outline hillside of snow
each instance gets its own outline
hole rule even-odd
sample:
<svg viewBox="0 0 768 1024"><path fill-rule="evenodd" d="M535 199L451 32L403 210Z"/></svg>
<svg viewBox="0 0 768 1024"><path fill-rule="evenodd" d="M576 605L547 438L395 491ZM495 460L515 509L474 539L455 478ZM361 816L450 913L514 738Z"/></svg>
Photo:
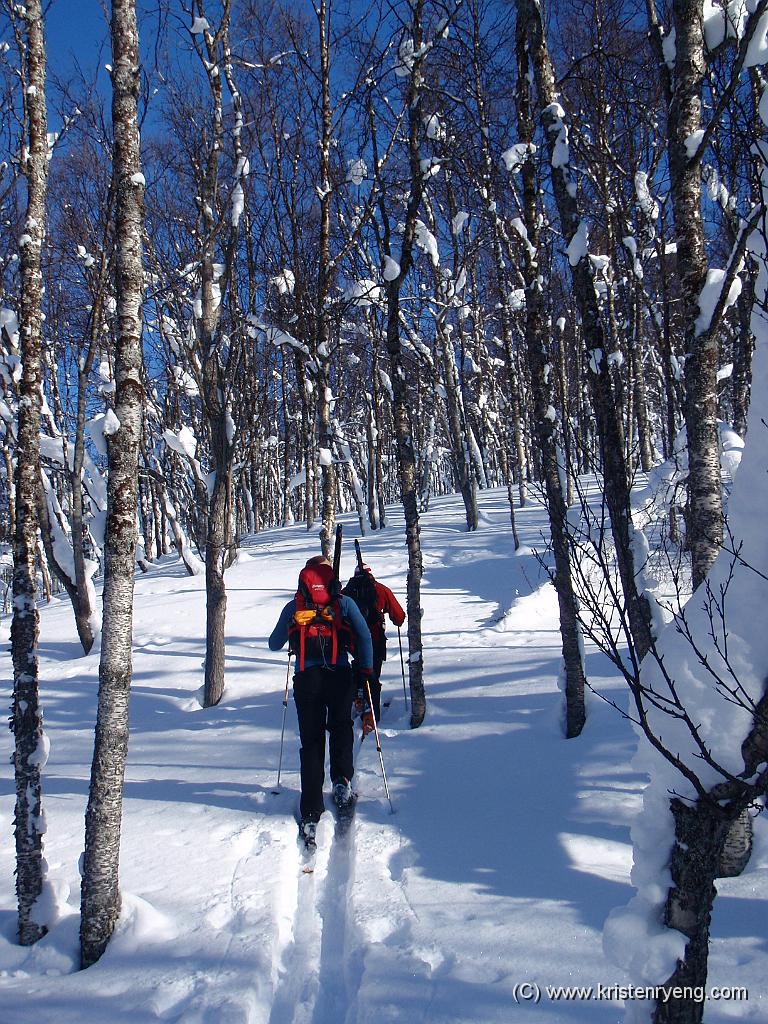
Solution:
<svg viewBox="0 0 768 1024"><path fill-rule="evenodd" d="M593 696L583 736L566 742L561 732L560 655L556 600L532 550L544 548L545 514L536 500L517 513L522 549L515 553L504 492L481 493L482 528L468 535L458 498L435 499L422 520L426 719L420 730L409 730L396 633L391 628L384 683L383 753L395 814L386 800L376 748L370 737L356 751L357 814L349 837L336 842L331 811L321 820L316 871L302 875L297 844L298 743L294 705L289 705L280 791L276 786L287 656L269 652L266 640L307 556L318 552L317 536L299 525L249 537L228 577L226 691L218 708L200 708L205 615L204 579L187 576L176 559L165 559L136 581L132 726L125 793L121 865L124 908L117 932L103 960L85 972L78 972L79 874L98 682L98 652L82 657L68 601L56 600L41 615L41 697L51 752L43 776L53 927L31 950L15 946L12 735L5 732L0 774L0 1020L4 1024L153 1024L470 1024L616 1022L623 1016L619 987L629 982L603 950L602 929L609 912L632 897L630 826L646 782L630 765L637 741L628 722ZM766 917L768 846L764 822L757 819L757 850L745 875L718 883L710 964L712 985L747 987L750 998L708 1002L706 1021L768 1020ZM388 528L361 538L365 559L403 601L407 563L401 513L393 508ZM622 685L605 659L593 651L586 660L591 683L623 703ZM347 516L341 577L352 574L357 522ZM9 618L3 618L0 669L10 701ZM546 986L594 986L593 998L557 999Z"/></svg>

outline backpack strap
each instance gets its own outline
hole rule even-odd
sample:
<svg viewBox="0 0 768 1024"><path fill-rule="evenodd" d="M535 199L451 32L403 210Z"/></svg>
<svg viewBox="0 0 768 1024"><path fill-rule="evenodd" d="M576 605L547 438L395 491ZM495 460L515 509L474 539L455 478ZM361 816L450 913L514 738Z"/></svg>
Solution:
<svg viewBox="0 0 768 1024"><path fill-rule="evenodd" d="M297 656L298 671L304 671L308 631L313 628L323 630L322 636L326 644L330 638L330 665L335 665L342 645L344 650L350 650L352 646L352 631L342 611L340 598L336 597L327 605L320 607L296 608L289 627L289 641Z"/></svg>
<svg viewBox="0 0 768 1024"><path fill-rule="evenodd" d="M306 636L307 629L316 616L316 612L311 609L296 609L289 630L289 640L292 633L294 637L298 634L298 652L297 652L299 671L304 671Z"/></svg>

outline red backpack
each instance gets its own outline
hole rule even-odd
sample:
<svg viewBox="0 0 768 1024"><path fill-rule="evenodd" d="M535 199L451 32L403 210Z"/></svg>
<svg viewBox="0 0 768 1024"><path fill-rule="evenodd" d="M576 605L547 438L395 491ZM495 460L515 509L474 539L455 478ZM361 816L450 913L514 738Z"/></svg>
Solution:
<svg viewBox="0 0 768 1024"><path fill-rule="evenodd" d="M331 566L321 562L309 564L302 569L295 598L296 609L288 631L290 648L296 656L299 670L303 670L306 656L316 659L326 666L334 666L340 651L349 651L351 647L351 630L342 614L337 581Z"/></svg>

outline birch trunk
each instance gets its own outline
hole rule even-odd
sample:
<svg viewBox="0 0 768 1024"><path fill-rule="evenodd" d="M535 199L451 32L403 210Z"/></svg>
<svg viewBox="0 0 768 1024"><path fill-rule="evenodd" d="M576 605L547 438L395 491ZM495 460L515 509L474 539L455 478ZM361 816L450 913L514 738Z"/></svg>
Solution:
<svg viewBox="0 0 768 1024"><path fill-rule="evenodd" d="M93 618L95 610L91 604L90 580L86 572L84 545L84 511L82 475L85 450L85 434L87 381L93 364L96 339L101 326L101 294L99 294L93 308L91 333L85 358L78 370L78 392L76 430L72 469L70 475L72 510L71 516L73 557L75 574L75 593L76 599L73 603L77 632L85 654L89 654L94 641Z"/></svg>
<svg viewBox="0 0 768 1024"><path fill-rule="evenodd" d="M134 571L137 527L138 467L144 394L142 383L141 311L143 284L142 246L144 181L141 171L137 102L140 84L139 49L135 0L113 0L111 21L112 63L113 180L116 196L115 255L115 281L117 301L117 334L114 364L115 382L115 411L120 427L108 440L108 499L103 598L104 605L95 744L87 809L81 902L80 954L84 969L98 960L108 944L120 912L119 857L123 789L128 742L128 709L132 670L131 650Z"/></svg>
<svg viewBox="0 0 768 1024"><path fill-rule="evenodd" d="M479 125L482 156L482 186L488 205L491 222L494 268L501 304L499 312L506 369L507 397L511 410L511 442L510 449L514 448L516 466L511 469L517 476L519 503L521 508L526 506L529 469L521 411L522 403L509 314L504 298L510 288L506 273L505 246L509 263L514 265L517 256L505 244L508 240L496 209L494 181L495 160L491 145L491 133L484 92L483 77L484 73L482 43L482 32L479 7L472 5L472 34L473 80ZM512 492L510 488L510 506L512 509Z"/></svg>
<svg viewBox="0 0 768 1024"><path fill-rule="evenodd" d="M45 924L35 916L35 904L44 886L43 831L41 769L45 761L43 725L39 701L39 615L36 602L37 502L40 483L39 444L42 391L42 285L41 258L45 229L48 157L46 95L46 54L41 0L30 0L26 7L26 59L25 76L28 136L25 145L27 153L23 169L27 184L27 204L23 238L20 242L21 293L19 322L22 369L19 396L13 549L13 609L11 629L11 649L14 675L12 717L14 737L16 884L18 912L18 938L21 945L32 945L46 933Z"/></svg>
<svg viewBox="0 0 768 1024"><path fill-rule="evenodd" d="M555 406L556 375L553 363L547 359L544 301L538 262L540 217L537 207L537 184L531 152L522 167L523 195L523 213L529 244L525 252L524 272L526 295L526 321L525 332L534 404L534 426L539 447L546 494L555 567L554 583L558 599L560 628L565 678L565 730L568 739L580 735L586 719L585 692L586 685L576 596L573 587L567 520L567 506L565 490L566 470L559 448ZM518 11L517 34L517 58L518 68L516 101L520 142L533 144L533 126L531 112L527 39L524 21Z"/></svg>
<svg viewBox="0 0 768 1024"><path fill-rule="evenodd" d="M411 703L411 727L418 727L425 717L426 707L423 679L423 668L420 589L422 574L422 556L419 537L418 484L417 466L408 411L408 401L399 333L400 312L399 307L400 291L398 281L387 283L387 344L392 374L393 410L400 489L404 513L408 563L406 602L409 656L408 662ZM408 244L404 239L403 248Z"/></svg>
<svg viewBox="0 0 768 1024"><path fill-rule="evenodd" d="M750 274L745 282L744 288L738 302L739 320L737 337L734 342L734 354L732 378L733 428L742 438L746 436L747 414L749 406L751 387L751 368L754 345L754 339L750 327L750 317L754 302L754 277Z"/></svg>
<svg viewBox="0 0 768 1024"><path fill-rule="evenodd" d="M213 134L207 154L201 211L204 234L201 274L201 317L195 322L196 338L202 361L202 405L210 436L210 461L214 484L201 495L201 504L205 503L206 643L203 706L207 708L218 704L224 691L226 599L224 574L229 561L232 535L231 506L233 447L231 430L235 430L227 404L232 385L232 368L238 362L239 340L237 332L233 332L228 356L223 355L221 342L221 318L226 293L234 274L238 225L233 221L223 248L223 265L217 268L217 236L222 232L223 218L219 212L220 166L224 150L224 90L222 78L226 80L236 125L241 100L232 76L229 47L229 24L231 5L228 0L223 5L220 24L214 35L209 29L203 36L207 59L200 53L207 75L213 103ZM236 126L233 130L233 156L236 163L241 155L239 134Z"/></svg>
<svg viewBox="0 0 768 1024"><path fill-rule="evenodd" d="M467 427L462 404L455 358L450 335L445 331L442 324L438 323L436 331L436 343L442 364L446 398L446 415L454 470L464 504L467 530L471 532L477 530L479 522L475 479L467 446Z"/></svg>
<svg viewBox="0 0 768 1024"><path fill-rule="evenodd" d="M716 893L715 883L730 823L714 804L698 803L691 805L675 798L670 802L675 824L675 838L670 865L672 881L665 908L665 924L685 934L687 941L685 955L663 987L669 990L690 991L696 987L706 992L710 922L712 908ZM668 1000L658 999L653 1018L654 1024L701 1024L706 1001L670 996Z"/></svg>
<svg viewBox="0 0 768 1024"><path fill-rule="evenodd" d="M332 560L338 487L336 466L330 460L334 449L330 397L330 336L326 301L330 290L330 206L332 195L330 180L330 152L332 141L332 117L330 93L330 71L329 12L326 0L320 0L317 10L319 30L321 96L322 107L321 114L322 130L320 144L320 228L316 304L316 334L315 349L318 367L317 387L319 447L324 456L320 461L322 496L322 514L320 535L322 554Z"/></svg>
<svg viewBox="0 0 768 1024"><path fill-rule="evenodd" d="M645 355L646 347L642 332L641 299L641 286L636 282L634 290L633 318L634 322L630 345L630 354L632 373L634 382L635 414L637 425L638 443L641 469L645 473L650 472L654 462L654 455L650 422L645 374Z"/></svg>
<svg viewBox="0 0 768 1024"><path fill-rule="evenodd" d="M702 94L705 70L703 30L703 0L675 0L673 6L675 30L675 72L668 119L668 150L671 190L677 245L677 265L683 299L686 360L685 365L686 396L684 409L687 434L689 473L688 477L689 497L688 541L692 554L692 571L694 588L703 581L723 543L723 514L717 418L717 376L719 348L716 332L708 330L697 333L696 322L700 312L698 299L707 277L707 266L702 208L700 161L690 159L686 143L701 127Z"/></svg>
<svg viewBox="0 0 768 1024"><path fill-rule="evenodd" d="M631 540L632 528L629 475L624 453L624 434L620 411L616 404L606 352L607 347L588 256L584 252L571 268L574 295L579 311L590 369L588 374L593 410L597 424L604 481L605 498L610 517L627 618L639 662L652 644L650 610L647 599L638 591ZM582 227L576 199L576 190L572 190L568 165L555 157L555 144L566 127L557 112L559 108L553 67L545 39L541 7L535 0L517 0L518 12L527 25L535 82L542 111L541 120L548 147L553 189L564 238L568 246Z"/></svg>
<svg viewBox="0 0 768 1024"><path fill-rule="evenodd" d="M226 428L226 409L215 407L214 403L220 406L219 396L224 388L216 359L208 359L207 364L208 370L213 376L208 382L206 389L207 405L211 431L212 460L215 476L208 508L205 553L206 597L206 646L203 705L207 708L218 704L223 694L225 669L225 629L227 600L224 574L227 561L231 511L229 499L232 459Z"/></svg>
<svg viewBox="0 0 768 1024"><path fill-rule="evenodd" d="M426 714L426 701L423 678L423 663L420 589L423 570L420 542L418 472L408 406L408 397L400 336L400 293L412 263L417 216L423 196L423 177L420 165L419 135L423 124L421 78L421 63L424 58L417 58L411 68L405 102L407 111L408 136L409 186L404 226L398 262L401 271L394 279L385 281L386 311L386 344L389 357L393 397L393 416L400 489L404 512L408 563L406 608L408 619L408 663L411 704L410 724L413 729L420 726ZM392 233L385 188L379 179L379 202L382 224L382 255L391 257ZM422 41L423 0L417 0L412 9L411 29L415 53L419 52ZM380 169L374 129L373 133L374 161L378 177Z"/></svg>

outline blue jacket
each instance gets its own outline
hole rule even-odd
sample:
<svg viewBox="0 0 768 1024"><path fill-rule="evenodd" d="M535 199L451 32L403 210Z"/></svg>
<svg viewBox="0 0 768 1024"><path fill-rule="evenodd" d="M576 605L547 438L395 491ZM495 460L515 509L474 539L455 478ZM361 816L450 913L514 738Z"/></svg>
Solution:
<svg viewBox="0 0 768 1024"><path fill-rule="evenodd" d="M356 643L355 660L363 671L372 670L373 656L372 642L369 629L358 607L351 598L341 595L339 600L342 614L352 628ZM268 641L269 649L275 651L280 650L289 640L288 632L290 623L296 610L296 602L293 598L283 608L277 623ZM347 651L340 648L337 655L336 666L349 666ZM321 660L308 655L305 659L305 668L317 666L324 664Z"/></svg>

